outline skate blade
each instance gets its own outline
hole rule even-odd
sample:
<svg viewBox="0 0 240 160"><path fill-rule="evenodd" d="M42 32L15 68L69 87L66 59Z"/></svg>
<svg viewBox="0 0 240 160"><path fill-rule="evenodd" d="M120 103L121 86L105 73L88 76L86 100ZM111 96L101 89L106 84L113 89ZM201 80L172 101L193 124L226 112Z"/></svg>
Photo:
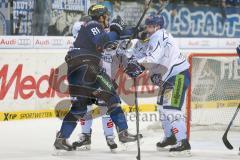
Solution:
<svg viewBox="0 0 240 160"><path fill-rule="evenodd" d="M82 145L84 146L77 147L76 150L79 151L87 151L91 150L91 145Z"/></svg>
<svg viewBox="0 0 240 160"><path fill-rule="evenodd" d="M191 157L192 155L190 150L184 150L186 151L176 152L170 152L170 156L173 157Z"/></svg>
<svg viewBox="0 0 240 160"><path fill-rule="evenodd" d="M133 141L133 142L122 143L121 141L120 145L121 143L120 147L122 151L126 151L130 148L132 148L132 147L137 145L137 141ZM144 142L141 138L140 140L140 144L141 146Z"/></svg>
<svg viewBox="0 0 240 160"><path fill-rule="evenodd" d="M75 150L72 151L62 150L54 148L54 152L53 150L52 156L60 156L73 155L74 151Z"/></svg>
<svg viewBox="0 0 240 160"><path fill-rule="evenodd" d="M157 151L162 152L164 152L169 151L169 148L157 147Z"/></svg>
<svg viewBox="0 0 240 160"><path fill-rule="evenodd" d="M117 148L113 149L110 149L111 153L117 153Z"/></svg>

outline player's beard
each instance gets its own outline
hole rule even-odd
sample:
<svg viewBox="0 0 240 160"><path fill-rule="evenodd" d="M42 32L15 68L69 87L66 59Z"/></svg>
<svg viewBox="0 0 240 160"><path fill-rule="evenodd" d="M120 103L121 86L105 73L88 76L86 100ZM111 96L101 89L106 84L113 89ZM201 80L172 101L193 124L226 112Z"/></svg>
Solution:
<svg viewBox="0 0 240 160"><path fill-rule="evenodd" d="M109 27L109 17L107 16L102 16L104 17L104 21L103 24L104 22L104 27L107 28Z"/></svg>
<svg viewBox="0 0 240 160"><path fill-rule="evenodd" d="M100 20L99 21L103 27L104 29L109 27L109 20L108 16L101 16Z"/></svg>
<svg viewBox="0 0 240 160"><path fill-rule="evenodd" d="M108 28L109 26L109 22L108 21L104 21L104 28Z"/></svg>

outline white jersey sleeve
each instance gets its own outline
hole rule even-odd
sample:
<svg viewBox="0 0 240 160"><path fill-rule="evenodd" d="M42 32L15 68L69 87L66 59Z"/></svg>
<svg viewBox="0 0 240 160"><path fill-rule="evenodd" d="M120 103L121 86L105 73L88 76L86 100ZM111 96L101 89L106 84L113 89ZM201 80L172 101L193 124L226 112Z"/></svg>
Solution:
<svg viewBox="0 0 240 160"><path fill-rule="evenodd" d="M178 46L171 34L166 31L165 29L161 29L154 33L150 38L150 39L146 53L146 57L144 57L138 60L139 63L151 63L152 68L149 68L150 72L152 70L155 75L157 72L162 75L162 80L164 81L177 74L189 68L189 64L185 57L181 54Z"/></svg>
<svg viewBox="0 0 240 160"><path fill-rule="evenodd" d="M144 42L140 40L138 40L135 45L134 47L134 51L132 57L137 60L142 59L144 57L146 57L146 52L148 48L148 42L150 41L146 41Z"/></svg>
<svg viewBox="0 0 240 160"><path fill-rule="evenodd" d="M147 48L145 55L147 56L141 58L141 59L138 60L139 63L158 63L158 61L161 57L161 55L163 52L163 48L160 44L158 40L159 39L157 39L154 37L152 37L149 42Z"/></svg>
<svg viewBox="0 0 240 160"><path fill-rule="evenodd" d="M81 27L84 23L85 22L78 21L76 22L75 22L72 28L72 34L75 40L77 37L78 33L81 28Z"/></svg>

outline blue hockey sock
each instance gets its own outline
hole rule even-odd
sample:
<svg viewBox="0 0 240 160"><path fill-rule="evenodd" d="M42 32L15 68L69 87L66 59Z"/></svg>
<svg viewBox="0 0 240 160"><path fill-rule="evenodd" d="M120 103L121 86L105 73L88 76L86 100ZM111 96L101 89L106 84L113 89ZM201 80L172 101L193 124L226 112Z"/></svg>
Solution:
<svg viewBox="0 0 240 160"><path fill-rule="evenodd" d="M65 137L66 139L70 137L77 124L75 121L65 121L65 119L62 123L62 125L60 131L60 132L64 139Z"/></svg>
<svg viewBox="0 0 240 160"><path fill-rule="evenodd" d="M123 111L121 107L113 107L110 111L109 113L112 120L119 130L120 131L127 129L128 127L124 112Z"/></svg>

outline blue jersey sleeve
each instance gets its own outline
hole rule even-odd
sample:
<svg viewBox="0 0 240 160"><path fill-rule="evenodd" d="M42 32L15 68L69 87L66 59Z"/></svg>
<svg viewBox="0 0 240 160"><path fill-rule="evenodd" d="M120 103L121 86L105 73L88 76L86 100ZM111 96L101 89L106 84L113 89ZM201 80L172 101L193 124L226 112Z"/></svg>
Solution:
<svg viewBox="0 0 240 160"><path fill-rule="evenodd" d="M127 29L123 30L121 34L120 39L128 39L132 36L133 32L134 32L132 28L131 29Z"/></svg>
<svg viewBox="0 0 240 160"><path fill-rule="evenodd" d="M119 39L119 35L115 32L107 32L109 33L105 32L105 31L101 25L97 22L93 21L92 23L91 21L89 25L88 23L86 27L87 29L87 34L92 42L98 47L96 48L102 48L106 43L110 41L114 41Z"/></svg>

